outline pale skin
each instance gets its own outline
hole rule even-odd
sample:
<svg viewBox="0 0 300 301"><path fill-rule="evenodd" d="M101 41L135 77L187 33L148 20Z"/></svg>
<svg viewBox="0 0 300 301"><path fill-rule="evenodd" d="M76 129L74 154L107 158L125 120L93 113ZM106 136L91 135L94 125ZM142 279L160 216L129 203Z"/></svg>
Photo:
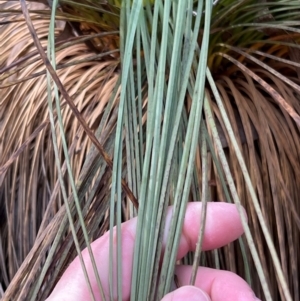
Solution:
<svg viewBox="0 0 300 301"><path fill-rule="evenodd" d="M258 300L251 289L245 281L234 273L207 268L199 267L197 276L195 286L189 286L191 271L191 266L177 266L175 270L176 275L181 287L166 295L161 301L179 301L183 300L212 301L253 301ZM236 239L243 234L243 230L240 217L235 205L223 203L208 203L207 215L203 246L203 250L211 250L223 246ZM57 284L47 301L82 301L91 300L90 295L78 257L69 266ZM122 224L122 264L123 282L122 289L123 293L122 300L126 301L130 299L131 278L135 236L136 232L137 219L135 218ZM202 204L197 202L188 204L178 251L177 259L183 258L188 251L194 251L198 236L201 221L200 220ZM106 233L91 244L94 254L99 274L108 301L109 299L109 284L108 280L109 268L109 233ZM93 272L91 264L86 248L82 253L91 282L96 300L102 300ZM164 240L166 241L172 214L172 208L170 207L168 212ZM117 300L117 296L114 296L114 300ZM116 238L113 243L116 245ZM115 287L114 292L118 291Z"/></svg>

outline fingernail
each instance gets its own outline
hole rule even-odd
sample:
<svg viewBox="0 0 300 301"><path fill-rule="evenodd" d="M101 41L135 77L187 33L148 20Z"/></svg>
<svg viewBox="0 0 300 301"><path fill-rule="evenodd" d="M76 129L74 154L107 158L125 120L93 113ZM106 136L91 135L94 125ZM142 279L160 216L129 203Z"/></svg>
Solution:
<svg viewBox="0 0 300 301"><path fill-rule="evenodd" d="M210 297L207 294L207 293L200 289L195 287L190 287L190 294L188 295L187 296L189 301L200 301L198 300L205 301L211 301ZM194 291L192 290L191 289L194 289ZM182 300L184 300L183 298Z"/></svg>
<svg viewBox="0 0 300 301"><path fill-rule="evenodd" d="M208 301L210 301L211 300L209 296L204 292L202 290L202 294L204 298Z"/></svg>
<svg viewBox="0 0 300 301"><path fill-rule="evenodd" d="M168 300L177 301L187 300L190 301L211 301L211 300L207 294L199 288L191 286L183 286L168 294L161 300L164 301L170 301Z"/></svg>

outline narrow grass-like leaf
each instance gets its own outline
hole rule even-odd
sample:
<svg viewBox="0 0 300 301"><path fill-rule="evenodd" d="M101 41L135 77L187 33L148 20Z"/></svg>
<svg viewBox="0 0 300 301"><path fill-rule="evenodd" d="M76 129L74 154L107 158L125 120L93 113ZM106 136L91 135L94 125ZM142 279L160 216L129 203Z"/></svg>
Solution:
<svg viewBox="0 0 300 301"><path fill-rule="evenodd" d="M257 253L256 248L252 239L252 236L249 230L246 219L243 212L241 208L241 204L238 196L236 190L231 174L226 158L221 145L211 111L208 101L206 97L204 104L205 113L210 129L212 132L213 137L224 172L234 201L240 214L241 219L251 252L255 263L258 270L259 276L264 290L265 296L267 301L271 301L272 300L270 292L266 282L264 274L261 268L261 264Z"/></svg>
<svg viewBox="0 0 300 301"><path fill-rule="evenodd" d="M232 143L236 152L240 165L242 171L245 179L255 207L256 211L258 217L268 245L272 256L273 261L285 295L286 299L291 301L292 299L281 269L277 254L272 241L264 220L262 214L257 197L254 190L246 167L242 156L235 139L231 126L226 117L226 113L223 107L223 105L220 97L209 70L207 70L207 76L223 118L225 124ZM243 224L248 241L249 245L254 247L251 251L257 266L258 271L261 266L257 254L256 249L254 246L251 234L241 211L241 216ZM235 190L234 186L232 191L233 197L235 197L235 203L240 205L240 202L237 197L233 193ZM266 298L271 298L268 290L265 286L264 290ZM260 273L261 281L263 285L265 282L264 277L262 273ZM210 111L207 103L206 112L209 114ZM226 166L223 162L223 169Z"/></svg>
<svg viewBox="0 0 300 301"><path fill-rule="evenodd" d="M201 251L203 240L205 228L206 218L207 205L208 199L208 186L207 188L208 180L208 173L207 166L208 168L207 155L207 150L206 139L205 126L202 121L201 132L201 149L202 171L202 194L201 203L202 201L201 226L199 232L194 258L192 273L190 280L190 285L195 285L195 281L198 269L200 262Z"/></svg>

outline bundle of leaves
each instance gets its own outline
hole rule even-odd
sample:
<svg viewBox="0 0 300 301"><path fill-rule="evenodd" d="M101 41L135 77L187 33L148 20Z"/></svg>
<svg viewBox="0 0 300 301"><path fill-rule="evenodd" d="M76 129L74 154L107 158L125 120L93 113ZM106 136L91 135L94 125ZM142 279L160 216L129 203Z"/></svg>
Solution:
<svg viewBox="0 0 300 301"><path fill-rule="evenodd" d="M300 228L300 142L300 38L299 1L254 1L247 0L193 1L108 1L104 3L88 0L79 3L68 1L46 3L21 1L0 2L1 41L0 54L0 152L0 292L6 300L44 300L68 265L80 251L99 235L124 221L138 215L137 251L134 272L136 291L132 299L142 300L141 296L158 298L170 290L180 229L187 201L202 201L204 210L208 201L234 202L240 210L243 204L248 214L248 226L242 214L245 235L236 242L216 251L190 253L183 262L230 270L246 279L258 296L264 300L299 300ZM160 275L156 275L161 236L156 230L163 228L166 208L170 204L175 205L167 251ZM165 289L152 296L149 283ZM146 258L156 258L150 265ZM147 274L146 278L140 274L141 270Z"/></svg>

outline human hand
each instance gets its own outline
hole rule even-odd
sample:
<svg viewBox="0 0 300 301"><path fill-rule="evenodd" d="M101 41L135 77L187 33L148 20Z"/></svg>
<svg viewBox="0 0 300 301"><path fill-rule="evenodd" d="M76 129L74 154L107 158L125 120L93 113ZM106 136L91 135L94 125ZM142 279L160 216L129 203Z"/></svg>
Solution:
<svg viewBox="0 0 300 301"><path fill-rule="evenodd" d="M231 272L212 269L203 267L199 267L195 283L195 286L188 286L191 273L191 266L177 266L175 272L179 283L183 286L165 296L161 301L179 301L184 300L211 301L253 301L258 300L249 286L242 278ZM221 247L238 238L243 232L239 215L235 205L224 203L208 203L205 231L202 249L209 250ZM79 259L77 256L67 269L46 301L84 301L89 300L89 292L80 263ZM122 286L123 296L122 300L130 300L130 294L134 243L137 223L137 219L135 218L122 224L122 264L123 282ZM200 227L201 203L195 202L188 204L183 226L182 234L178 251L177 259L184 257L187 252L195 250L198 234ZM99 273L102 285L106 296L109 296L109 284L108 280L109 262L109 231L101 237L94 241L91 245ZM84 259L96 300L101 300L100 293L98 289L87 248L82 253ZM168 210L164 239L164 242L166 242L172 216L172 206ZM117 300L117 296L114 296L114 300ZM114 238L116 233L114 228ZM116 246L116 239L114 243Z"/></svg>

